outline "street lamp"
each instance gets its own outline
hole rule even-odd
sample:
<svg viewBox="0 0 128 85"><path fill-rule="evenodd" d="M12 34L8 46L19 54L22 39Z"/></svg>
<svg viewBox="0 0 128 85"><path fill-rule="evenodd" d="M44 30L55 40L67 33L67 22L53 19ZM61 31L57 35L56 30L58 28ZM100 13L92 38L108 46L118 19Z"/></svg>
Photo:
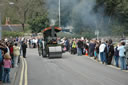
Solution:
<svg viewBox="0 0 128 85"><path fill-rule="evenodd" d="M0 14L0 41L2 38L2 31L1 20L1 12Z"/></svg>
<svg viewBox="0 0 128 85"><path fill-rule="evenodd" d="M99 30L95 30L95 34L97 37L97 41L99 38Z"/></svg>
<svg viewBox="0 0 128 85"><path fill-rule="evenodd" d="M2 38L2 22L1 24L2 20L1 13L0 11L0 41ZM7 4L11 5L14 5L14 2L10 2ZM3 6L3 4L0 4L0 6Z"/></svg>
<svg viewBox="0 0 128 85"><path fill-rule="evenodd" d="M61 19L60 14L61 16L60 9L60 0L59 1L59 28L61 25Z"/></svg>

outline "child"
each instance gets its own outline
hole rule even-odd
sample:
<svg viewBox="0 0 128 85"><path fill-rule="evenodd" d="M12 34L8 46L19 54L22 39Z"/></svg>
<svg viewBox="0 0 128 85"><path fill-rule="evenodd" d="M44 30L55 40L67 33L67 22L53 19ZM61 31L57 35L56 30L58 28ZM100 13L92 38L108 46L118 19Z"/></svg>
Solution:
<svg viewBox="0 0 128 85"><path fill-rule="evenodd" d="M3 65L4 63L4 72L3 83L10 83L10 77L9 79L10 74L8 73L10 73L11 63L11 57L7 52L4 56Z"/></svg>

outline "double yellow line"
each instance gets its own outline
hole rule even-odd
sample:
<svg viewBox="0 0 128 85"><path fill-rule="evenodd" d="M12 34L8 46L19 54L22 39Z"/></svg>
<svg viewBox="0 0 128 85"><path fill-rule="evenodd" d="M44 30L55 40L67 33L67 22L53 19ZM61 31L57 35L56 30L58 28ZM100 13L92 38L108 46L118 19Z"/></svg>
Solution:
<svg viewBox="0 0 128 85"><path fill-rule="evenodd" d="M28 79L27 74L27 64L26 59L22 58L21 57L22 62L22 66L20 79L19 85L28 85L28 80L27 77ZM24 84L23 82L24 79Z"/></svg>

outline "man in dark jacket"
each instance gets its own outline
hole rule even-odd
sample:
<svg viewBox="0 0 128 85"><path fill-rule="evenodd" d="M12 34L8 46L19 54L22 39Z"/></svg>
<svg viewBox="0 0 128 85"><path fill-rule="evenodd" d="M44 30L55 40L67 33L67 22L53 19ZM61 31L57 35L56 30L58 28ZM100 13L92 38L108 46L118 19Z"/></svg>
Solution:
<svg viewBox="0 0 128 85"><path fill-rule="evenodd" d="M77 50L78 56L81 56L82 54L83 43L80 39L77 44L78 45Z"/></svg>
<svg viewBox="0 0 128 85"><path fill-rule="evenodd" d="M112 42L111 38L108 43L108 51L107 64L110 65L111 64L113 56L114 56L114 47L112 43Z"/></svg>
<svg viewBox="0 0 128 85"><path fill-rule="evenodd" d="M26 58L26 53L27 45L25 41L23 41L22 48L23 57Z"/></svg>
<svg viewBox="0 0 128 85"><path fill-rule="evenodd" d="M91 40L89 44L89 53L90 57L93 57L94 55L95 45L96 45L94 41L95 40Z"/></svg>
<svg viewBox="0 0 128 85"><path fill-rule="evenodd" d="M69 40L67 38L65 42L66 47L66 51L69 51Z"/></svg>
<svg viewBox="0 0 128 85"><path fill-rule="evenodd" d="M119 67L119 51L117 50L118 46L116 46L114 50L114 55L116 66L117 67Z"/></svg>

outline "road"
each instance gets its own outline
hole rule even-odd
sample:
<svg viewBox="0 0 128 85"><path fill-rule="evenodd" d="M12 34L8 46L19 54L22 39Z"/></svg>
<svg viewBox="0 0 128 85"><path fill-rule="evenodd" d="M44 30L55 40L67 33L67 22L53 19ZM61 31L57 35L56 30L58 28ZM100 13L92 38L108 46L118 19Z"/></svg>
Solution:
<svg viewBox="0 0 128 85"><path fill-rule="evenodd" d="M27 54L27 58L26 58L28 69L28 85L128 85L128 73L126 72L121 71L99 63L94 61L89 58L85 56L70 55L68 52L63 54L63 58L59 59L51 59L43 58L40 56L38 56L38 54L37 49L28 49Z"/></svg>

